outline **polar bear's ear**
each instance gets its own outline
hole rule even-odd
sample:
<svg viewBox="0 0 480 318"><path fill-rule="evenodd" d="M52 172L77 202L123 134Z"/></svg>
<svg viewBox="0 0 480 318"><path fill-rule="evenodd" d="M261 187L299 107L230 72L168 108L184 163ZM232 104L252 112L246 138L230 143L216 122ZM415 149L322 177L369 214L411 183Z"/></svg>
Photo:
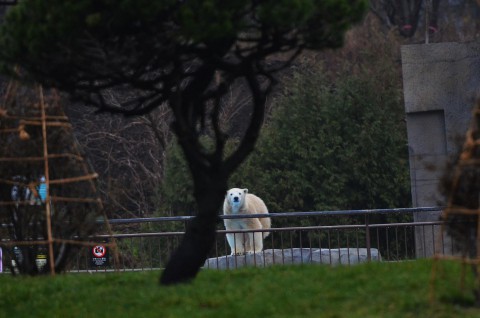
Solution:
<svg viewBox="0 0 480 318"><path fill-rule="evenodd" d="M245 194L248 193L248 189L243 189L243 190Z"/></svg>

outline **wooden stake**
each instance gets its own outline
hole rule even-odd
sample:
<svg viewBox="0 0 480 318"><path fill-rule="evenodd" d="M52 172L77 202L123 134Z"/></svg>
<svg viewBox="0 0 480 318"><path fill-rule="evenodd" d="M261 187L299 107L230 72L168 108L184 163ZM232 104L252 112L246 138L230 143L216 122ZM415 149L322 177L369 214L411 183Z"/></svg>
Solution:
<svg viewBox="0 0 480 318"><path fill-rule="evenodd" d="M52 276L55 276L55 263L53 250L53 246L52 227L51 223L50 198L49 191L50 193L49 184L49 171L48 152L47 139L46 126L47 128L46 121L45 105L44 103L43 88L39 85L39 93L41 110L42 122L43 151L44 155L44 168L45 182L47 187L46 196L46 201L45 205L47 230L47 236L49 255L50 271Z"/></svg>

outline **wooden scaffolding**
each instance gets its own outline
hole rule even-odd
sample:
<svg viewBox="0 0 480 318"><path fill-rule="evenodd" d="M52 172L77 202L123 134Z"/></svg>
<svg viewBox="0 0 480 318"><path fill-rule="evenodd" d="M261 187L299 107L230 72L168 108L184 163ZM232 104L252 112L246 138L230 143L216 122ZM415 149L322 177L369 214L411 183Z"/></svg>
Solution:
<svg viewBox="0 0 480 318"><path fill-rule="evenodd" d="M108 247L113 253L114 263L118 265L118 255L115 241L101 201L97 194L95 180L98 176L91 168L83 155L73 133L71 124L64 111L59 94L54 89L47 92L41 87L27 88L12 80L8 85L0 109L0 223L4 225L0 229L0 247L3 247L12 262L4 265L21 274L55 273L65 269L69 258L82 247L94 246L101 244ZM43 248L46 259L44 268L38 266L37 256ZM98 242L94 234L109 234L109 242Z"/></svg>
<svg viewBox="0 0 480 318"><path fill-rule="evenodd" d="M474 109L470 127L467 132L463 147L454 167L445 181L445 186L447 195L447 205L440 216L443 221L440 234L442 239L438 240L438 244L443 244L445 238L451 239L454 251L445 252L441 247L436 247L432 272L431 291L431 301L433 301L435 292L435 280L439 279L439 260L453 260L462 263L462 272L460 278L460 286L464 289L466 277L466 271L468 267L473 271L475 282L474 293L478 302L480 298L480 99Z"/></svg>

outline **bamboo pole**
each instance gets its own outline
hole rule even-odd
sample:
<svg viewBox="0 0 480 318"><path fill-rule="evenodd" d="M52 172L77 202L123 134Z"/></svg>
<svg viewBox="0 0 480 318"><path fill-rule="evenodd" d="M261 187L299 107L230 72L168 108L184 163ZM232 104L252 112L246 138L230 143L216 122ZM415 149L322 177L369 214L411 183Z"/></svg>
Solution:
<svg viewBox="0 0 480 318"><path fill-rule="evenodd" d="M10 162L29 161L43 161L44 157L42 156L40 157L6 157L0 158L0 162ZM71 158L75 159L79 161L83 161L85 159L84 158L78 155L70 153L64 153L62 154L49 154L48 157L49 159L64 158Z"/></svg>
<svg viewBox="0 0 480 318"><path fill-rule="evenodd" d="M39 121L27 121L23 120L18 123L21 124L33 126L44 126L44 125L52 127L63 127L72 128L72 126L70 123L60 122L46 122L47 119L45 117L45 122ZM42 113L42 117L43 119L43 115Z"/></svg>
<svg viewBox="0 0 480 318"><path fill-rule="evenodd" d="M50 271L52 276L55 276L55 265L53 249L52 224L51 226L51 214L49 200L49 194L50 190L49 183L49 172L48 151L46 126L46 117L44 100L43 95L43 88L39 85L39 93L41 110L42 122L43 151L44 155L44 166L45 182L47 187L46 196L46 200L45 209L46 213L47 235L48 247L49 253L49 257Z"/></svg>

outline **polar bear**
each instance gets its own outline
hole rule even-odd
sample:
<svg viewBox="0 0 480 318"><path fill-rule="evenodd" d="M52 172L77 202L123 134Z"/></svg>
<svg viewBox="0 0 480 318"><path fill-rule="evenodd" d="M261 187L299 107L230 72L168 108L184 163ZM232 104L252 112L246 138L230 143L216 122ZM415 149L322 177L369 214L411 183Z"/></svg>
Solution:
<svg viewBox="0 0 480 318"><path fill-rule="evenodd" d="M233 188L228 190L224 202L223 211L224 215L262 214L268 214L268 210L263 200L253 194L248 193L248 189ZM250 232L246 233L226 233L228 243L231 249L231 255L237 255L257 253L263 251L263 239L269 235L269 232ZM269 229L271 226L271 218L246 218L244 219L224 219L225 227L227 231L242 230Z"/></svg>

